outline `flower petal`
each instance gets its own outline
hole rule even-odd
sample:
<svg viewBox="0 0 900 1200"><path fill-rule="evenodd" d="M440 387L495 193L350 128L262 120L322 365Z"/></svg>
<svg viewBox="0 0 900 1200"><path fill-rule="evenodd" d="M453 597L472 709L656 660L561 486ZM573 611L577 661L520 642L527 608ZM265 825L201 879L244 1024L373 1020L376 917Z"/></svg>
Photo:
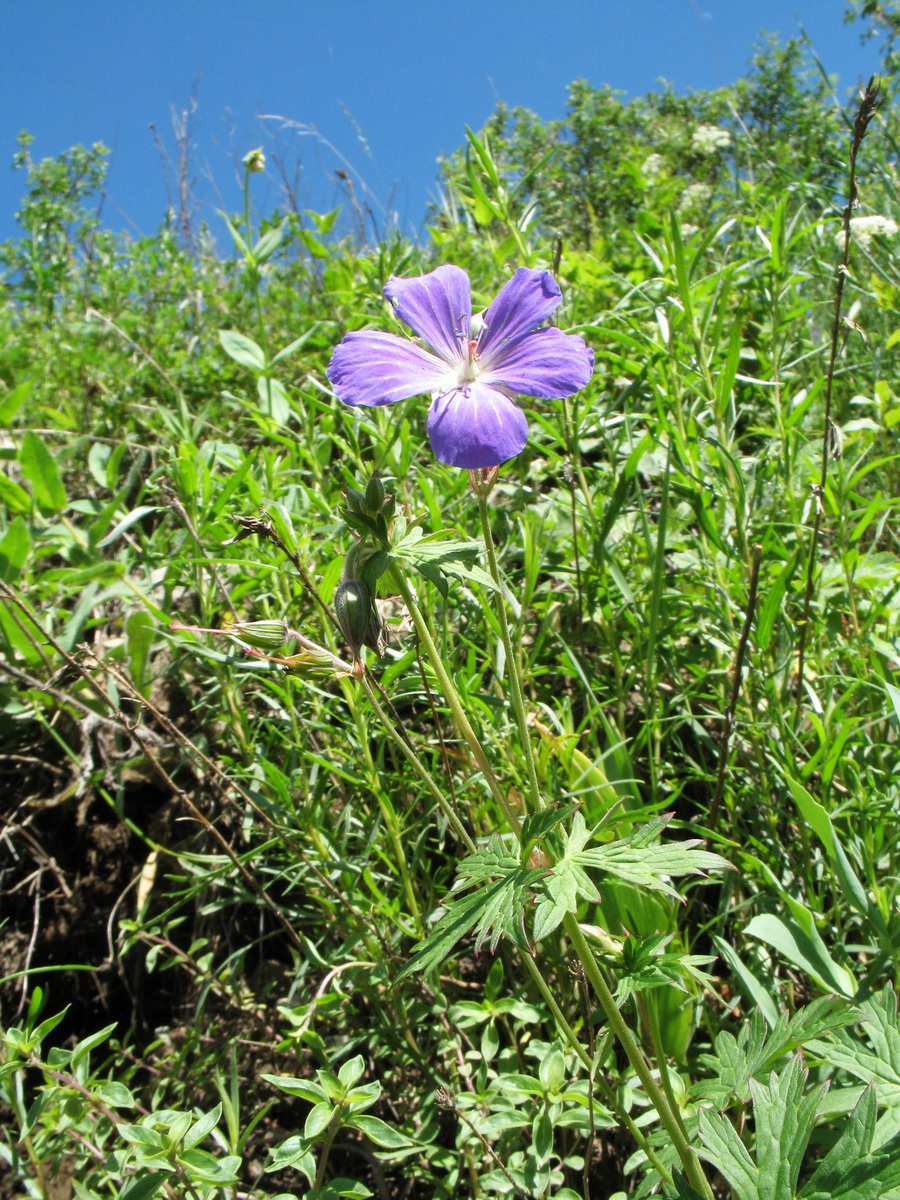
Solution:
<svg viewBox="0 0 900 1200"><path fill-rule="evenodd" d="M428 432L435 455L442 462L464 469L486 468L498 465L520 453L527 441L527 420L523 412L502 392L477 381L446 392L433 400L428 419Z"/></svg>
<svg viewBox="0 0 900 1200"><path fill-rule="evenodd" d="M442 358L451 365L458 365L463 358L462 343L467 343L471 336L471 297L468 277L463 269L446 264L425 275L408 278L391 277L384 289L384 295L393 306L398 316Z"/></svg>
<svg viewBox="0 0 900 1200"><path fill-rule="evenodd" d="M484 325L478 341L477 351L486 369L494 367L494 361L484 362L493 359L506 348L537 328L561 303L561 292L551 272L520 268L503 287L484 315Z"/></svg>
<svg viewBox="0 0 900 1200"><path fill-rule="evenodd" d="M502 386L516 393L547 399L559 399L571 395L586 385L592 375L594 354L581 337L565 334L555 327L536 330L495 355L490 369L483 371L480 382Z"/></svg>
<svg viewBox="0 0 900 1200"><path fill-rule="evenodd" d="M347 334L335 350L327 371L327 376L338 398L348 405L376 406L396 402L413 396L445 389L456 380L456 374L437 358L413 343L391 334L377 331L360 331Z"/></svg>

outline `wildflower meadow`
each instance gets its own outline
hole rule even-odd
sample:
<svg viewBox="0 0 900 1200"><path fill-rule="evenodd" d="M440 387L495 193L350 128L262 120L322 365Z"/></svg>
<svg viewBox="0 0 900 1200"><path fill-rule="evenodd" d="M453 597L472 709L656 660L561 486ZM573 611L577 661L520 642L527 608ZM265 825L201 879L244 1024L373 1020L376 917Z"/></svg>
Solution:
<svg viewBox="0 0 900 1200"><path fill-rule="evenodd" d="M900 134L892 98L900 14L859 0L882 44L883 73L853 93L829 77L805 45L765 41L736 85L681 96L664 87L639 100L574 82L564 121L502 106L441 165L441 197L415 239L390 222L366 236L352 191L339 209L311 212L287 189L275 208L259 208L260 177L288 178L277 144L248 149L230 212L169 211L152 238L112 233L97 216L107 151L99 144L47 158L25 133L16 155L21 235L0 246L0 890L0 1196L56 1200L425 1198L863 1200L900 1196L900 525L900 318Z"/></svg>

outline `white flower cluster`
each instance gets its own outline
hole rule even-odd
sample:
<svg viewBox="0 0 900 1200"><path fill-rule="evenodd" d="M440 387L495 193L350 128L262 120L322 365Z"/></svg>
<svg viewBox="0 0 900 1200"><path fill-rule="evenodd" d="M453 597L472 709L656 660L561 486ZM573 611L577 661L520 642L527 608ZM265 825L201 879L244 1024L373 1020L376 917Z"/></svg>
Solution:
<svg viewBox="0 0 900 1200"><path fill-rule="evenodd" d="M651 181L657 179L663 174L665 167L663 156L657 153L651 153L644 161L641 167L641 172L645 180Z"/></svg>
<svg viewBox="0 0 900 1200"><path fill-rule="evenodd" d="M891 218L880 215L852 217L849 222L852 240L865 250L869 249L873 239L877 236L893 236L897 234L900 227L896 221ZM844 237L844 230L840 228L836 232L835 239L839 246L843 247Z"/></svg>
<svg viewBox="0 0 900 1200"><path fill-rule="evenodd" d="M679 206L681 212L694 208L704 208L712 196L712 188L705 183L697 182L690 185L684 189Z"/></svg>
<svg viewBox="0 0 900 1200"><path fill-rule="evenodd" d="M725 149L731 145L731 134L727 131L712 125L700 124L692 135L691 148L702 155L712 155L721 149Z"/></svg>

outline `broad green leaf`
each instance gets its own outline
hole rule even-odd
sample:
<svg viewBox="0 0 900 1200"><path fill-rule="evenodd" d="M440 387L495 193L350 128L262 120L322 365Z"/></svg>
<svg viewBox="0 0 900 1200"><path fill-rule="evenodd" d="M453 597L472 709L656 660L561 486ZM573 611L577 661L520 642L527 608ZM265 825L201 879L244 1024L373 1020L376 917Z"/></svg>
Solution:
<svg viewBox="0 0 900 1200"><path fill-rule="evenodd" d="M13 513L26 513L31 511L32 501L27 491L0 470L0 504Z"/></svg>
<svg viewBox="0 0 900 1200"><path fill-rule="evenodd" d="M787 777L787 783L802 815L821 842L840 885L841 890L849 904L873 923L881 934L887 936L887 930L881 915L872 903L849 861L829 815L821 804L797 781Z"/></svg>
<svg viewBox="0 0 900 1200"><path fill-rule="evenodd" d="M398 1149L411 1145L410 1140L391 1126L379 1118L364 1114L358 1114L349 1117L344 1124L359 1130L378 1146L387 1149Z"/></svg>
<svg viewBox="0 0 900 1200"><path fill-rule="evenodd" d="M320 1085L314 1081L307 1079L281 1076L265 1073L260 1077L272 1084L280 1090L289 1094L299 1096L314 1104L318 1103L327 1099L326 1093Z"/></svg>
<svg viewBox="0 0 900 1200"><path fill-rule="evenodd" d="M856 991L856 985L851 974L833 960L816 929L811 913L803 926L791 918L783 918L773 914L759 914L748 923L745 932L769 944L793 964L800 967L826 991L835 991L843 995L852 997Z"/></svg>
<svg viewBox="0 0 900 1200"><path fill-rule="evenodd" d="M97 1093L103 1101L111 1107L133 1107L135 1102L132 1094L128 1088L116 1081L110 1081L100 1086Z"/></svg>
<svg viewBox="0 0 900 1200"><path fill-rule="evenodd" d="M182 1140L182 1150L190 1150L204 1140L217 1125L222 1113L222 1106L220 1102L209 1112L200 1117L187 1131Z"/></svg>
<svg viewBox="0 0 900 1200"><path fill-rule="evenodd" d="M154 1172L143 1176L138 1176L128 1181L119 1193L117 1200L150 1200L163 1185L165 1181L165 1174Z"/></svg>
<svg viewBox="0 0 900 1200"><path fill-rule="evenodd" d="M357 1055L340 1066L338 1073L338 1078L345 1088L349 1089L353 1087L363 1075L365 1068L365 1064L362 1055Z"/></svg>
<svg viewBox="0 0 900 1200"><path fill-rule="evenodd" d="M10 584L17 580L30 554L32 543L28 526L22 516L17 516L10 524L0 541L0 580Z"/></svg>
<svg viewBox="0 0 900 1200"><path fill-rule="evenodd" d="M42 439L29 429L23 436L19 453L19 458L23 476L29 482L36 505L44 512L59 512L67 505L67 495L55 460Z"/></svg>
<svg viewBox="0 0 900 1200"><path fill-rule="evenodd" d="M27 399L34 385L34 380L26 379L8 392L0 400L0 426L8 426L19 409Z"/></svg>
<svg viewBox="0 0 900 1200"><path fill-rule="evenodd" d="M264 414L282 426L287 424L291 416L291 406L288 394L281 382L275 379L260 376L257 381L257 391L260 408Z"/></svg>
<svg viewBox="0 0 900 1200"><path fill-rule="evenodd" d="M240 332L232 330L220 330L218 335L220 343L224 351L235 361L246 368L256 373L263 373L266 369L266 359L264 350L253 340Z"/></svg>
<svg viewBox="0 0 900 1200"><path fill-rule="evenodd" d="M276 226L270 229L259 238L253 247L252 254L257 263L263 263L272 255L282 242L288 227L289 221L286 217Z"/></svg>
<svg viewBox="0 0 900 1200"><path fill-rule="evenodd" d="M303 1132L303 1137L310 1141L315 1140L329 1125L336 1111L332 1103L328 1101L324 1101L313 1106L306 1119Z"/></svg>
<svg viewBox="0 0 900 1200"><path fill-rule="evenodd" d="M179 1153L178 1160L186 1167L190 1178L218 1186L235 1182L243 1160L238 1156L226 1156L220 1159L205 1151L196 1148Z"/></svg>

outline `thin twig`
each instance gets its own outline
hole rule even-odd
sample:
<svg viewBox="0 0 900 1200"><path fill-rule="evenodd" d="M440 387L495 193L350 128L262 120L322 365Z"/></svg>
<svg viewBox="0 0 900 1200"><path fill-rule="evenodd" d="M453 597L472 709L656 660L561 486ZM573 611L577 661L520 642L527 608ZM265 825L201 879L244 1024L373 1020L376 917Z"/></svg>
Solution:
<svg viewBox="0 0 900 1200"><path fill-rule="evenodd" d="M794 729L799 723L802 703L805 659L811 603L814 589L816 560L825 496L833 424L831 416L833 383L841 329L841 314L844 284L849 272L850 218L858 196L856 173L857 155L870 122L880 106L879 87L873 75L869 81L859 104L854 121L850 153L847 203L843 213L844 246L842 260L837 270L830 350L825 391L825 402L820 479L814 490L815 516L810 540L802 615L799 621L797 674L795 694Z"/></svg>

